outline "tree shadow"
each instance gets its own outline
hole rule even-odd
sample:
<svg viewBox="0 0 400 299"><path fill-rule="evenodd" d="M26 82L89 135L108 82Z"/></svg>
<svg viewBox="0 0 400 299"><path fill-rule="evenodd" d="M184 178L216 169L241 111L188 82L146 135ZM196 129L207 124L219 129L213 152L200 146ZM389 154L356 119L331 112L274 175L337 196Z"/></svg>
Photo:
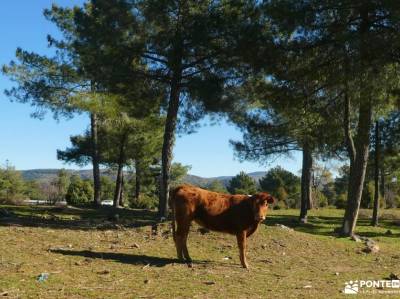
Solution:
<svg viewBox="0 0 400 299"><path fill-rule="evenodd" d="M185 264L187 263L175 258L166 258L154 256L142 255L120 253L108 252L95 252L87 250L76 251L72 250L58 249L53 249L49 252L53 253L71 256L79 256L87 258L99 259L110 260L121 263L134 265L145 266L147 265L159 267L163 267L169 264ZM192 264L202 265L211 264L222 266L231 266L229 264L211 261L205 260L193 260Z"/></svg>
<svg viewBox="0 0 400 299"><path fill-rule="evenodd" d="M144 210L124 209L126 208L117 209L110 207L102 207L97 209L89 208L61 207L45 206L2 206L3 215L0 215L0 226L13 226L36 227L42 227L56 229L69 229L90 230L94 229L101 230L105 230L123 228L131 228L152 225L156 224L156 212L152 211Z"/></svg>
<svg viewBox="0 0 400 299"><path fill-rule="evenodd" d="M267 219L263 223L269 226L274 226L278 224L281 224L291 228L297 231L316 235L329 236L338 237L338 238L342 237L337 230L340 229L343 219L342 217L332 216L308 216L308 223L300 223L298 220L298 216L292 215L272 215L267 217ZM359 218L357 223L356 234L365 237L391 237L396 238L400 237L400 233L393 233L389 234L385 232L367 231L357 230L358 229L372 228L371 224L371 219L367 218ZM393 220L381 219L379 227L386 230L397 229L400 228L393 224Z"/></svg>
<svg viewBox="0 0 400 299"><path fill-rule="evenodd" d="M71 250L59 249L49 250L53 253L71 256L79 256L88 258L99 259L112 260L121 263L129 264L134 265L148 265L160 267L175 263L182 263L180 260L171 258L155 257L157 256L140 255L120 253L106 252L95 252L87 250L75 251Z"/></svg>

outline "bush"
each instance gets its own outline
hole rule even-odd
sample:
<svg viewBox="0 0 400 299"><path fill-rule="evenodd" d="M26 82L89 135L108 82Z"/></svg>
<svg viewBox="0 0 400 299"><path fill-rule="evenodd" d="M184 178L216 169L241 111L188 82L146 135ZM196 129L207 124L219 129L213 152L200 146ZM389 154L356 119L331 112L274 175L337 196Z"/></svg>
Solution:
<svg viewBox="0 0 400 299"><path fill-rule="evenodd" d="M386 203L386 208L399 208L400 206L400 196L396 194L397 195L387 196Z"/></svg>
<svg viewBox="0 0 400 299"><path fill-rule="evenodd" d="M336 208L340 209L344 209L346 207L347 199L347 193L342 193L344 194L340 194L337 198L335 202L335 204Z"/></svg>
<svg viewBox="0 0 400 299"><path fill-rule="evenodd" d="M222 183L222 182L218 180L214 180L211 182L206 186L205 185L205 189L216 192L222 193L226 193L228 192L226 188Z"/></svg>
<svg viewBox="0 0 400 299"><path fill-rule="evenodd" d="M40 200L44 199L44 196L39 184L37 181L28 181L25 183L25 187L24 194L31 200Z"/></svg>
<svg viewBox="0 0 400 299"><path fill-rule="evenodd" d="M270 193L278 199L278 201L284 201L286 206L290 208L295 208L299 206L300 200L300 181L299 177L284 169L278 166L279 167L272 168L261 178L259 182L261 191L265 191Z"/></svg>
<svg viewBox="0 0 400 299"><path fill-rule="evenodd" d="M287 207L286 203L283 201L279 201L279 200L274 204L273 209L275 210L286 209Z"/></svg>
<svg viewBox="0 0 400 299"><path fill-rule="evenodd" d="M68 188L66 196L66 200L68 204L73 205L85 205L93 201L93 197L94 191L91 182L86 180L83 180L78 177L73 177L75 178L71 178L71 183Z"/></svg>
<svg viewBox="0 0 400 299"><path fill-rule="evenodd" d="M0 198L0 204L11 205L23 205L26 198L22 198L18 197L20 198Z"/></svg>
<svg viewBox="0 0 400 299"><path fill-rule="evenodd" d="M360 206L362 208L369 208L373 207L374 196L375 188L373 180L368 182L365 182L363 190L362 195Z"/></svg>
<svg viewBox="0 0 400 299"><path fill-rule="evenodd" d="M324 207L328 206L328 200L326 196L320 191L317 189L315 190L313 190L313 200L316 207Z"/></svg>
<svg viewBox="0 0 400 299"><path fill-rule="evenodd" d="M3 203L18 204L24 201L28 197L24 194L25 188L25 183L20 172L15 170L16 169L7 162L4 168L0 166L0 199Z"/></svg>
<svg viewBox="0 0 400 299"><path fill-rule="evenodd" d="M130 205L132 208L143 209L153 209L157 208L158 204L158 198L154 196L150 196L146 194L141 194L139 197L139 199L134 199L132 200Z"/></svg>

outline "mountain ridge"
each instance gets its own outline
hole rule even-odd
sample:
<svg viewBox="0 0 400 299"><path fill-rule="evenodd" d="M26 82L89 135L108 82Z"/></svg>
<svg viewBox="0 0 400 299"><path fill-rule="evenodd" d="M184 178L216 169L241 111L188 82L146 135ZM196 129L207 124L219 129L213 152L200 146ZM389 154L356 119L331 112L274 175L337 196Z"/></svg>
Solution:
<svg viewBox="0 0 400 299"><path fill-rule="evenodd" d="M26 170L20 170L22 177L26 180L40 180L45 181L50 180L56 177L58 172L62 169L30 169ZM187 183L200 186L206 186L215 180L220 181L226 186L231 178L235 176L227 176L205 177L189 174L183 179L183 183ZM79 175L82 179L92 179L92 170L88 169L81 170L71 169L65 169L68 173L73 174ZM264 176L266 172L264 171L255 171L257 172L246 173L251 177L257 182L258 182L260 178ZM101 174L111 176L109 171L101 170Z"/></svg>

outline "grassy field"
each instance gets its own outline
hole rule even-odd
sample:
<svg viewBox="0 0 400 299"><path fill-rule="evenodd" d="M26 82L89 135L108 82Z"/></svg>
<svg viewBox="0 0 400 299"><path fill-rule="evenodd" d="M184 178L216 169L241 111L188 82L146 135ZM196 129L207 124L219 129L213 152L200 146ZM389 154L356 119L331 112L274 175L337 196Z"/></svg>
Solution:
<svg viewBox="0 0 400 299"><path fill-rule="evenodd" d="M345 282L351 280L379 280L388 278L391 273L400 274L400 210L381 210L381 227L373 228L369 226L370 211L361 211L358 234L374 239L380 247L379 253L363 253L364 244L335 236L332 230L340 224L343 210L323 209L310 212L309 224L298 226L296 222L298 210L281 210L271 211L266 222L249 241L248 259L251 269L245 270L240 267L235 237L214 233L202 234L194 224L189 238L189 250L194 261L194 267L190 268L177 262L169 222L154 227L152 212L133 210L120 211L117 225L106 220L110 217L107 210L98 211L68 208L0 206L0 212L6 210L11 213L6 217L0 215L0 295L10 298L317 298L342 298L350 296L341 293ZM357 298L400 298L400 292L396 295L357 295ZM49 273L48 279L42 282L36 280L41 273ZM295 230L283 229L275 224L282 224Z"/></svg>

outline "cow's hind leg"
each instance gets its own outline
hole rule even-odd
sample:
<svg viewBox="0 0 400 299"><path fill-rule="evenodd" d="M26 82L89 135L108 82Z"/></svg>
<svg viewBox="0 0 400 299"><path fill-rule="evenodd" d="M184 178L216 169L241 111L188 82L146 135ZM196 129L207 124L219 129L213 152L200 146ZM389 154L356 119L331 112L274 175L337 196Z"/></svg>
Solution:
<svg viewBox="0 0 400 299"><path fill-rule="evenodd" d="M187 232L185 234L183 241L183 254L187 262L190 264L192 263L192 260L189 254L187 246L187 242L188 236L190 226L189 224Z"/></svg>
<svg viewBox="0 0 400 299"><path fill-rule="evenodd" d="M175 241L178 259L183 260L184 260L184 256L188 261L188 252L186 243L190 226L190 221L184 220L182 221L178 221L177 224L176 239Z"/></svg>

